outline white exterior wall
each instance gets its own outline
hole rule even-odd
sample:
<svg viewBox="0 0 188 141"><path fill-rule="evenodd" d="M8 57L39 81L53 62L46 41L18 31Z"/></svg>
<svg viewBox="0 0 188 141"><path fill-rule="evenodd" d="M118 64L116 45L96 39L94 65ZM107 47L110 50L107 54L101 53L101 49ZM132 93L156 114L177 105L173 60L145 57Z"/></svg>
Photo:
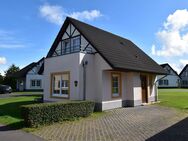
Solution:
<svg viewBox="0 0 188 141"><path fill-rule="evenodd" d="M39 90L44 88L43 85L44 87L43 76L43 75L29 74L26 75L26 80L25 89L28 90ZM41 87L31 87L31 80L41 80Z"/></svg>
<svg viewBox="0 0 188 141"><path fill-rule="evenodd" d="M104 80L103 70L108 70L112 68L102 59L102 57L98 54L93 55L89 54L86 54L80 53L80 64L87 60L88 64L86 68L86 99L94 100L96 102L102 103L103 92L105 85L104 87L103 78ZM84 82L83 81L83 68L81 64L80 66L80 82ZM80 89L80 93L83 94L83 83L82 83Z"/></svg>
<svg viewBox="0 0 188 141"><path fill-rule="evenodd" d="M158 75L157 78L158 80L161 79L161 77L163 81L164 80L168 80L168 85L159 85L159 82L157 82L158 87L162 88L163 87L178 87L178 83L180 78L176 75L168 75L165 77L164 76L165 75ZM163 79L162 77L163 77L164 77Z"/></svg>
<svg viewBox="0 0 188 141"><path fill-rule="evenodd" d="M52 99L50 90L51 80L51 73L64 72L69 71L70 73L70 99L74 100L78 100L80 99L79 90L79 53L73 53L75 54L71 54L55 57L45 59L44 70L44 100L47 101L59 101L64 99L60 97L57 98L53 97ZM78 81L78 86L76 87L75 88L74 81Z"/></svg>

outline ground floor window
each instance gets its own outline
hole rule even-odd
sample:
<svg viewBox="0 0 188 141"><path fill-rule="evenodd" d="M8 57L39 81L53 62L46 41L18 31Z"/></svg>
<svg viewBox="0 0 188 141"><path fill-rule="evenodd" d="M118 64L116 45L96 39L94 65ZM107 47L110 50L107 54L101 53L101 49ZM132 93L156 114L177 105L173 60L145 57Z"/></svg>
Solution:
<svg viewBox="0 0 188 141"><path fill-rule="evenodd" d="M112 98L117 98L121 96L121 74L119 73L112 73L111 76L111 84L112 94Z"/></svg>
<svg viewBox="0 0 188 141"><path fill-rule="evenodd" d="M182 83L182 85L188 85L188 81L187 80L183 80Z"/></svg>
<svg viewBox="0 0 188 141"><path fill-rule="evenodd" d="M30 83L31 85L30 84L31 88L36 88L34 87L41 88L41 80L35 79L33 79L33 81L32 79Z"/></svg>
<svg viewBox="0 0 188 141"><path fill-rule="evenodd" d="M159 85L168 85L168 80L166 79L162 80L159 80Z"/></svg>
<svg viewBox="0 0 188 141"><path fill-rule="evenodd" d="M52 96L58 96L67 98L69 97L70 89L70 73L68 72L63 72L61 73L54 73L51 75L52 85Z"/></svg>

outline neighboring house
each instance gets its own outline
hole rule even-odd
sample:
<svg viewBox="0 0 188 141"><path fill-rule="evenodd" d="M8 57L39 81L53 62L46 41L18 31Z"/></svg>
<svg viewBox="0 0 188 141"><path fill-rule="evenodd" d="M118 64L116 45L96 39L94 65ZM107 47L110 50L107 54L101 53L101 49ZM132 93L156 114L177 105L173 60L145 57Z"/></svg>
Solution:
<svg viewBox="0 0 188 141"><path fill-rule="evenodd" d="M25 67L18 72L14 74L14 78L15 76L17 80L17 86L16 86L18 91L33 90L43 90L43 79L44 63L44 58L43 58L37 62L34 62Z"/></svg>
<svg viewBox="0 0 188 141"><path fill-rule="evenodd" d="M184 88L188 88L188 64L187 64L180 73L179 75L181 79L181 87Z"/></svg>
<svg viewBox="0 0 188 141"><path fill-rule="evenodd" d="M48 53L44 63L44 101L60 101L65 99L76 100L92 100L96 102L96 109L101 110L113 109L114 108L126 106L135 106L156 101L157 99L157 90L155 86L156 74L165 74L165 70L160 66L132 42L131 41L98 28L68 17L65 21Z"/></svg>
<svg viewBox="0 0 188 141"><path fill-rule="evenodd" d="M167 63L166 64L162 64L161 67L163 67L163 68L167 73L167 75L159 75L157 76L158 82L158 88L171 88L180 87L180 78L176 71Z"/></svg>

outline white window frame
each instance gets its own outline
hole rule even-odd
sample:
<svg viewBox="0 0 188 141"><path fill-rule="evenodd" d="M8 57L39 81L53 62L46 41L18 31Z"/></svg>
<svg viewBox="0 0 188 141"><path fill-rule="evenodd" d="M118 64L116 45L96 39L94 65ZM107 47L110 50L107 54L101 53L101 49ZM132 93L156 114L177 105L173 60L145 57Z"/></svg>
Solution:
<svg viewBox="0 0 188 141"><path fill-rule="evenodd" d="M31 79L30 82L30 88L41 88L42 84L42 83L41 79ZM40 86L37 85L37 81L40 81ZM34 85L32 85L32 82L34 82Z"/></svg>

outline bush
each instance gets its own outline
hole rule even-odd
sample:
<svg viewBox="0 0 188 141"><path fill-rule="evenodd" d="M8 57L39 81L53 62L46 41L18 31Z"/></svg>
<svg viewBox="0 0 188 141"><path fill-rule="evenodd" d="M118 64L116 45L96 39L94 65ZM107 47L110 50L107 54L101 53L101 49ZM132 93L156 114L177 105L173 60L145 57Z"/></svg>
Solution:
<svg viewBox="0 0 188 141"><path fill-rule="evenodd" d="M53 103L46 103L34 104L23 106L21 108L22 115L24 119L25 125L28 127L37 127L41 125L49 124L66 120L72 120L76 118L82 117L86 117L90 115L93 112L95 103L91 101L71 101L73 102L61 103L63 102Z"/></svg>

